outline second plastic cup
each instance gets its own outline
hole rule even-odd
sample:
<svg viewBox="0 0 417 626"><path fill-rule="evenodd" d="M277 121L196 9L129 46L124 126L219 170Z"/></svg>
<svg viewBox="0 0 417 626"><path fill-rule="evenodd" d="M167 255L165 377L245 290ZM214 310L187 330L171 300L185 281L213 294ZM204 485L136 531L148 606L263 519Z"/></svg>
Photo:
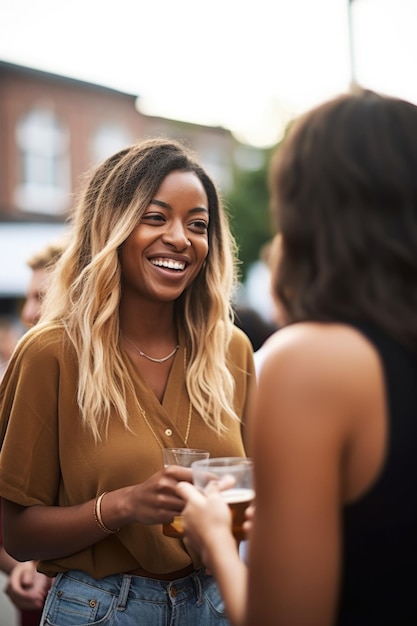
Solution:
<svg viewBox="0 0 417 626"><path fill-rule="evenodd" d="M202 492L206 492L210 485L219 483L220 494L228 504L231 510L232 516L232 531L234 536L237 541L241 541L246 538L242 529L243 522L245 521L245 511L254 498L255 494L253 484L253 464L252 460L244 457L223 457L219 458L212 458L204 460L197 460L192 464L193 480L194 485ZM226 481L231 485L223 490L221 482Z"/></svg>

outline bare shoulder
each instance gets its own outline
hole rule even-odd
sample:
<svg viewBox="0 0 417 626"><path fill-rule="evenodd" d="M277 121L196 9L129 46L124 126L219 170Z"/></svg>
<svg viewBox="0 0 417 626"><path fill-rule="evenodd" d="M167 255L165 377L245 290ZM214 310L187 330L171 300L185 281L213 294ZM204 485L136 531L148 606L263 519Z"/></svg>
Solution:
<svg viewBox="0 0 417 626"><path fill-rule="evenodd" d="M317 442L317 453L326 449L339 454L356 433L364 415L380 403L383 396L383 375L378 353L371 343L355 328L341 324L300 323L283 328L270 338L265 346L264 357L259 373L253 432L254 439L266 450L270 441L283 442L303 439L307 442Z"/></svg>
<svg viewBox="0 0 417 626"><path fill-rule="evenodd" d="M263 348L263 357L260 372L261 378L266 382L272 378L276 381L277 374L285 379L286 385L293 381L296 385L301 382L305 385L311 382L316 386L321 383L326 386L339 386L354 384L361 378L363 374L380 371L379 357L375 348L363 334L353 327L345 324L338 324L305 322L291 325L278 331L268 339Z"/></svg>

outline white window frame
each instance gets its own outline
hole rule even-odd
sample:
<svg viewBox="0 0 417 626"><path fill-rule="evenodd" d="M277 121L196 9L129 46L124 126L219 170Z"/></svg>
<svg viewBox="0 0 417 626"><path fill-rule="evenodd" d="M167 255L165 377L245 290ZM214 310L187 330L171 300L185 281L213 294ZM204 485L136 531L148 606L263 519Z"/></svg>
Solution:
<svg viewBox="0 0 417 626"><path fill-rule="evenodd" d="M60 120L53 109L47 106L40 105L33 108L20 118L16 127L16 141L18 152L18 173L19 177L15 190L15 201L17 206L24 211L51 214L61 214L69 209L71 187L70 164L70 143L68 130Z"/></svg>

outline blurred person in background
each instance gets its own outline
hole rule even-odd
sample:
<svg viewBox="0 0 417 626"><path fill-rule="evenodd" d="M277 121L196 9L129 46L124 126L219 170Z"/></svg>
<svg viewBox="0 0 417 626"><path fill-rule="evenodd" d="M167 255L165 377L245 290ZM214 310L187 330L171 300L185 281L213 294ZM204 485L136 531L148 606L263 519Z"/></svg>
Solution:
<svg viewBox="0 0 417 626"><path fill-rule="evenodd" d="M1 529L1 514L0 516L0 568L8 577L5 592L19 612L20 626L38 626L41 618L42 609L47 592L50 587L52 579L37 571L37 565L35 561L18 562L6 553L2 544ZM65 241L59 241L47 245L26 262L31 270L31 276L24 305L21 312L21 318L26 327L31 327L39 321L41 313L42 302L47 290L51 276L51 271L60 257L65 247ZM19 337L16 331L13 343L9 347L7 362L10 357Z"/></svg>
<svg viewBox="0 0 417 626"><path fill-rule="evenodd" d="M250 531L248 568L241 562L230 528L230 511L217 491L205 496L188 483L177 485L178 495L189 500L183 512L187 544L200 550L204 561L218 580L232 623L241 626L414 626L417 622L417 252L417 107L409 102L363 90L327 101L295 122L270 167L271 205L281 230L280 250L272 281L284 326L265 343L267 353L261 366L250 440L254 460L256 503Z"/></svg>
<svg viewBox="0 0 417 626"><path fill-rule="evenodd" d="M256 261L252 263L248 269L243 291L247 306L257 311L266 324L270 324L274 325L276 322L276 311L273 297L271 293L271 269L270 258L273 241L272 239L263 244L259 252L259 257Z"/></svg>
<svg viewBox="0 0 417 626"><path fill-rule="evenodd" d="M255 352L259 350L266 340L269 337L277 330L277 326L272 322L267 322L256 309L248 306L236 306L234 309L234 322L237 327L241 328L250 339L253 349Z"/></svg>
<svg viewBox="0 0 417 626"><path fill-rule="evenodd" d="M21 313L21 318L24 324L28 327L35 325L39 320L41 312L41 306L49 284L50 278L50 271L55 265L62 253L65 246L65 242L58 241L49 244L44 248L30 258L27 263L32 272L26 295L25 301Z"/></svg>
<svg viewBox="0 0 417 626"><path fill-rule="evenodd" d="M0 316L0 380L1 380L15 346L20 337L21 334L17 326L15 321L8 316Z"/></svg>

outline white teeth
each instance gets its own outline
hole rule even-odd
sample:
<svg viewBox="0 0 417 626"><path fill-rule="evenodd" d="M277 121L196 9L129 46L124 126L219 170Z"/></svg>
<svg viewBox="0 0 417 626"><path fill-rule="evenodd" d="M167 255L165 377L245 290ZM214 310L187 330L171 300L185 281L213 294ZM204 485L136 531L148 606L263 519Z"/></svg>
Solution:
<svg viewBox="0 0 417 626"><path fill-rule="evenodd" d="M151 263L157 266L176 270L184 270L185 266L185 264L186 263L177 261L165 259L151 259Z"/></svg>

